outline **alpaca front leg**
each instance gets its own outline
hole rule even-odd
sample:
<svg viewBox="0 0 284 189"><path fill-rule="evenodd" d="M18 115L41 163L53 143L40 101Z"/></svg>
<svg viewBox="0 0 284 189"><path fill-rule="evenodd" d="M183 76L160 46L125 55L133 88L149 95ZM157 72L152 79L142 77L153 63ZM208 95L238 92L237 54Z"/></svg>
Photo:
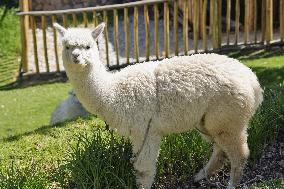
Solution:
<svg viewBox="0 0 284 189"><path fill-rule="evenodd" d="M136 140L132 142L133 144L133 153L137 155L134 159L134 167L136 171L136 180L139 187L139 189L150 189L154 181L155 176L156 172L156 164L159 153L161 138L160 136L156 136L152 135L149 132L149 134L145 140L144 145L140 138L136 138Z"/></svg>

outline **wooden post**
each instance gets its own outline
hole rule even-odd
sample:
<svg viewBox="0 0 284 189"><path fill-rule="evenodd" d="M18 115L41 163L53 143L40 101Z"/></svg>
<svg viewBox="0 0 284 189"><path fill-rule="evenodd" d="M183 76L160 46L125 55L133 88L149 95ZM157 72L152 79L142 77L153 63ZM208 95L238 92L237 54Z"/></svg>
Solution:
<svg viewBox="0 0 284 189"><path fill-rule="evenodd" d="M173 23L174 27L174 45L175 55L177 56L179 51L178 46L178 1L176 0L174 0L174 25Z"/></svg>
<svg viewBox="0 0 284 189"><path fill-rule="evenodd" d="M95 28L98 24L97 12L95 11L93 11L93 21Z"/></svg>
<svg viewBox="0 0 284 189"><path fill-rule="evenodd" d="M164 45L165 57L168 58L169 56L169 6L168 2L165 2L164 5Z"/></svg>
<svg viewBox="0 0 284 189"><path fill-rule="evenodd" d="M194 3L194 20L193 24L194 34L194 48L196 54L198 51L198 45L199 33L198 29L199 31L199 0L195 0Z"/></svg>
<svg viewBox="0 0 284 189"><path fill-rule="evenodd" d="M78 26L78 21L76 13L72 13L73 26L76 27Z"/></svg>
<svg viewBox="0 0 284 189"><path fill-rule="evenodd" d="M83 17L84 27L88 28L86 27L88 27L88 21L87 12L83 12Z"/></svg>
<svg viewBox="0 0 284 189"><path fill-rule="evenodd" d="M33 40L34 56L34 61L36 69L36 73L39 73L39 68L38 53L37 41L36 32L36 22L34 16L31 16L31 20L32 32Z"/></svg>
<svg viewBox="0 0 284 189"><path fill-rule="evenodd" d="M254 15L253 13L254 20L253 18L254 22L254 27L253 25L254 31L254 41L256 45L257 41L257 18L258 14L257 10L258 12L257 4L257 0L254 0L253 5L254 3Z"/></svg>
<svg viewBox="0 0 284 189"><path fill-rule="evenodd" d="M146 61L149 61L150 53L150 37L149 26L150 28L149 23L149 19L148 6L146 5L144 5L144 17L145 31L145 35L146 43L145 41L146 47L145 51L146 53Z"/></svg>
<svg viewBox="0 0 284 189"><path fill-rule="evenodd" d="M53 25L56 21L56 16L54 15L52 15L52 22L53 34L54 46L54 50L56 62L56 69L58 73L60 71L59 62L58 54L57 45L57 32L54 26Z"/></svg>
<svg viewBox="0 0 284 189"><path fill-rule="evenodd" d="M248 42L249 33L250 19L250 0L245 0L245 19L244 24L245 22L244 26L245 28L244 37L244 44L247 44Z"/></svg>
<svg viewBox="0 0 284 189"><path fill-rule="evenodd" d="M183 34L184 50L184 54L187 55L188 53L188 14L189 16L188 7L188 1L186 0L185 5L184 3L183 16Z"/></svg>
<svg viewBox="0 0 284 189"><path fill-rule="evenodd" d="M154 17L155 33L155 50L156 58L159 59L159 13L158 6L156 3L154 6Z"/></svg>
<svg viewBox="0 0 284 189"><path fill-rule="evenodd" d="M261 16L261 27L262 35L261 42L264 43L266 34L266 0L262 0Z"/></svg>
<svg viewBox="0 0 284 189"><path fill-rule="evenodd" d="M284 40L284 0L280 0L280 32L281 42L283 42Z"/></svg>
<svg viewBox="0 0 284 189"><path fill-rule="evenodd" d="M114 27L114 31L113 35L115 48L116 56L116 60L118 66L119 64L119 42L118 35L119 37L118 28L118 24L119 26L118 19L118 14L117 9L114 9L113 12L113 17Z"/></svg>
<svg viewBox="0 0 284 189"><path fill-rule="evenodd" d="M203 4L202 15L202 26L203 24L202 30L203 46L205 53L208 50L207 37L206 23L207 19L207 0L204 0Z"/></svg>
<svg viewBox="0 0 284 189"><path fill-rule="evenodd" d="M227 5L226 20L226 24L227 28L226 26L227 38L227 45L231 44L230 43L230 35L231 21L230 23L231 19L231 0L227 0Z"/></svg>
<svg viewBox="0 0 284 189"><path fill-rule="evenodd" d="M266 3L266 42L268 45L273 38L273 0L267 0Z"/></svg>
<svg viewBox="0 0 284 189"><path fill-rule="evenodd" d="M124 25L125 41L125 55L127 59L127 63L129 63L129 33L128 35L129 29L128 30L129 25L128 10L128 8L124 8Z"/></svg>
<svg viewBox="0 0 284 189"><path fill-rule="evenodd" d="M48 58L47 45L46 30L46 16L42 15L41 18L42 33L43 37L44 53L46 67L46 71L49 72L49 63Z"/></svg>
<svg viewBox="0 0 284 189"><path fill-rule="evenodd" d="M134 7L134 45L135 57L138 64L139 61L139 39L138 26L139 16L138 7Z"/></svg>
<svg viewBox="0 0 284 189"><path fill-rule="evenodd" d="M109 44L108 31L108 19L107 12L105 9L103 12L103 19L105 23L105 28L104 33L105 41L106 55L107 67L109 67L109 49L108 42Z"/></svg>
<svg viewBox="0 0 284 189"><path fill-rule="evenodd" d="M217 15L218 25L218 31L217 36L218 34L218 48L221 48L222 40L222 0L218 0L218 15L217 13L218 17Z"/></svg>
<svg viewBox="0 0 284 189"><path fill-rule="evenodd" d="M63 14L62 17L63 23L63 25L66 29L68 26L68 19L66 14Z"/></svg>
<svg viewBox="0 0 284 189"><path fill-rule="evenodd" d="M28 40L29 22L29 16L25 15L27 16L21 16L20 20L21 24L21 41L22 45L21 60L22 67L24 72L27 72L28 70ZM19 1L20 5L20 10L23 12L28 12L29 10L29 0L21 0Z"/></svg>
<svg viewBox="0 0 284 189"><path fill-rule="evenodd" d="M240 1L238 0L236 0L236 4L235 15L235 45L238 45L239 37L239 28L240 12Z"/></svg>

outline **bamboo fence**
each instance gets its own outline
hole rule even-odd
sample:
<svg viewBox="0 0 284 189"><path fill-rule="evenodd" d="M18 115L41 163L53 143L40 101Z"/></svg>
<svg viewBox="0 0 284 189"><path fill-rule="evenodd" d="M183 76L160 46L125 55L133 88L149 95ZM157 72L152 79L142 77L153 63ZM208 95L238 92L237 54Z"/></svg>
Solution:
<svg viewBox="0 0 284 189"><path fill-rule="evenodd" d="M33 47L34 55L35 72L40 74L39 63L39 53L43 53L45 68L45 72L50 72L50 62L47 43L46 32L47 28L51 26L53 33L53 45L56 67L56 71L60 71L57 41L58 41L58 35L52 23L60 22L66 27L84 27L95 26L103 20L106 24L105 33L106 61L109 67L109 27L113 28L113 39L117 66L123 65L131 63L130 58L136 62L161 59L177 55L185 55L193 53L208 51L211 43L213 50L222 49L231 46L259 44L257 43L268 44L273 43L273 35L276 29L279 34L279 41L283 43L284 35L284 0L237 0L233 1L229 0L225 1L219 0L145 0L122 4L63 10L45 11L29 11L30 7L29 0L22 0L20 3L21 10L18 14L21 20L22 40L22 59L23 71L25 72L29 69L28 49ZM42 30L43 44L44 45L43 52L39 52L38 43L36 32L37 27ZM144 35L145 43L145 58L140 57L139 38L140 35ZM134 43L134 54L131 58L130 49L130 36L133 36ZM129 34L129 22L131 16L133 19L133 35ZM119 34L119 22L123 22L124 34ZM143 23L145 28L145 33L139 32L139 23ZM163 36L163 46L159 45L159 36L162 30ZM124 44L120 44L119 35L124 35ZM29 32L31 33L32 39L32 44L28 43ZM123 56L119 50L121 45L125 48ZM163 28L158 27L160 20L163 20ZM150 27L150 20L154 21L154 26ZM125 62L120 61L120 57L125 57ZM242 41L239 39L241 34L244 36ZM273 23L276 17L280 21ZM193 42L191 49L189 42ZM153 52L149 51L153 45ZM153 34L153 40L149 37ZM223 43L221 39L225 39Z"/></svg>

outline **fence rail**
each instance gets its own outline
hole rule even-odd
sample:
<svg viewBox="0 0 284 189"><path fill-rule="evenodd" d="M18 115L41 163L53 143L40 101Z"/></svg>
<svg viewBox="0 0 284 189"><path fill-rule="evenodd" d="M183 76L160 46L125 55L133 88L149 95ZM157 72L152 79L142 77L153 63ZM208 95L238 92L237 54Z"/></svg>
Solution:
<svg viewBox="0 0 284 189"><path fill-rule="evenodd" d="M230 46L258 44L258 43L267 44L274 43L275 41L283 43L284 35L284 0L263 0L259 1L253 0L229 0L225 1L219 0L146 0L122 4L63 10L47 11L29 11L29 0L21 0L21 12L18 13L21 19L22 39L22 57L23 71L26 72L31 68L36 73L62 70L62 63L60 58L60 50L61 48L56 30L53 26L53 22L60 22L66 27L93 27L102 21L106 22L105 35L105 59L108 66L116 65L117 66L123 65L133 62L138 62L159 59L176 55L185 55L213 49L220 49Z"/></svg>

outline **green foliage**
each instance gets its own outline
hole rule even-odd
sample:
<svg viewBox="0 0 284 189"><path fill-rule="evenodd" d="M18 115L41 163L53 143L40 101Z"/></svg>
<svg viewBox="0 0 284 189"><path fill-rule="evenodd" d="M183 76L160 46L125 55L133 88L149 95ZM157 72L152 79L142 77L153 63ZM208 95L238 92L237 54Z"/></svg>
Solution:
<svg viewBox="0 0 284 189"><path fill-rule="evenodd" d="M12 81L16 75L18 70L19 70L19 58L21 49L20 48L21 43L20 42L20 24L19 19L15 14L16 10L14 9L5 9L4 7L0 7L0 16L2 16L0 19L0 86L3 85L7 84Z"/></svg>
<svg viewBox="0 0 284 189"><path fill-rule="evenodd" d="M176 134L170 135L164 138L161 147L160 155L158 163L158 179L160 176L160 180L164 175L174 175L182 179L185 179L197 172L203 165L203 163L207 161L211 152L210 145L203 140L199 134L195 131L185 133L181 134Z"/></svg>
<svg viewBox="0 0 284 189"><path fill-rule="evenodd" d="M135 183L134 170L132 164L130 163L131 153L131 145L128 141L114 133L107 130L102 127L97 127L94 132L94 135L90 137L82 136L78 137L78 142L76 147L74 148L70 158L72 160L69 164L70 169L72 177L78 188L91 188L102 189L115 188L120 189L124 188L127 189L136 188Z"/></svg>
<svg viewBox="0 0 284 189"><path fill-rule="evenodd" d="M250 156L252 160L257 160L260 156L263 150L264 145L276 139L284 136L284 97L283 99L284 93L284 86L273 86L275 87L266 88L264 95L264 100L261 106L256 113L250 123L250 126L248 131L249 135L248 141L251 155Z"/></svg>

